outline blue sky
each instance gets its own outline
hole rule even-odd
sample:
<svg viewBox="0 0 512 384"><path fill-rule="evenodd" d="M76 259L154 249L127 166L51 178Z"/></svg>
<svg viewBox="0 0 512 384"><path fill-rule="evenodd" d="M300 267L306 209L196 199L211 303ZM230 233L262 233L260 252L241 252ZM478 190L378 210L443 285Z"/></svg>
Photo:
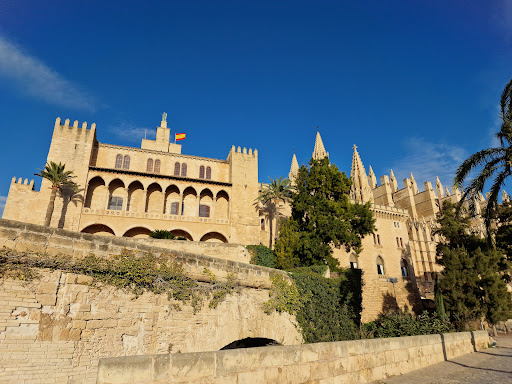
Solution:
<svg viewBox="0 0 512 384"><path fill-rule="evenodd" d="M225 159L232 145L259 149L259 181L288 174L293 150L302 164L311 157L317 125L332 161L349 174L353 143L357 145L367 171L370 164L379 178L392 168L400 181L412 171L419 185L438 176L449 186L455 167L468 155L491 144L499 123L497 105L502 88L512 76L512 1L332 1L93 1L81 2L50 0L4 0L0 2L0 126L1 132L0 213L13 176L30 178L45 162L56 116L97 124L98 141L138 147L146 129L153 134L165 110L172 131L187 133L182 153Z"/></svg>

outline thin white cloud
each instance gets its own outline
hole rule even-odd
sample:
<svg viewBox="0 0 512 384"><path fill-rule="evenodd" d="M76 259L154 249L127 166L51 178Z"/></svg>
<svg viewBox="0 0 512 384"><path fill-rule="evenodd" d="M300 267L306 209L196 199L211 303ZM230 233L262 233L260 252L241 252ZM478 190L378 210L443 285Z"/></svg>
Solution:
<svg viewBox="0 0 512 384"><path fill-rule="evenodd" d="M156 133L153 129L149 129L144 127L137 126L129 122L123 121L115 125L108 128L108 132L109 131L120 138L125 140L134 142L139 141L144 138L151 139L155 138Z"/></svg>
<svg viewBox="0 0 512 384"><path fill-rule="evenodd" d="M0 218L2 217L6 202L7 198L8 197L2 196L0 196Z"/></svg>
<svg viewBox="0 0 512 384"><path fill-rule="evenodd" d="M395 164L392 168L399 182L399 188L403 187L401 180L408 178L411 172L412 172L421 192L423 189L423 183L430 180L434 189L436 176L440 179L441 183L445 186L452 186L456 168L466 159L467 155L464 149L455 145L449 145L442 143L436 143L430 142L422 138L410 138L404 142L406 153L405 157Z"/></svg>
<svg viewBox="0 0 512 384"><path fill-rule="evenodd" d="M94 100L76 85L62 77L60 74L53 70L40 60L23 51L21 47L9 41L4 37L0 36L0 76L5 78L12 83L16 90L41 100L50 104L75 109L93 111L95 110L95 104Z"/></svg>

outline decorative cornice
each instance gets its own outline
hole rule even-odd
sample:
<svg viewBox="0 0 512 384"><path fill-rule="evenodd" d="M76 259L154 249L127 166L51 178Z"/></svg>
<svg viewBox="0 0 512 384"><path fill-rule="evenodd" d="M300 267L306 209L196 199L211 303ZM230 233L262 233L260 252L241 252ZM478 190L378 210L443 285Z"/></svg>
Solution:
<svg viewBox="0 0 512 384"><path fill-rule="evenodd" d="M90 166L89 169L91 171L95 171L127 175L132 175L146 177L156 179L166 179L182 181L198 183L203 184L216 185L232 187L232 183L221 182L212 180L191 178L152 173L140 172L133 171L121 169L103 168Z"/></svg>
<svg viewBox="0 0 512 384"><path fill-rule="evenodd" d="M118 145L108 144L98 142L98 146L101 147L116 149L133 151L138 152L155 154L163 156L169 156L186 158L195 159L203 161L217 162L219 163L230 164L227 160L216 159L183 154L171 153L153 150L147 149L143 149L134 147L130 147Z"/></svg>

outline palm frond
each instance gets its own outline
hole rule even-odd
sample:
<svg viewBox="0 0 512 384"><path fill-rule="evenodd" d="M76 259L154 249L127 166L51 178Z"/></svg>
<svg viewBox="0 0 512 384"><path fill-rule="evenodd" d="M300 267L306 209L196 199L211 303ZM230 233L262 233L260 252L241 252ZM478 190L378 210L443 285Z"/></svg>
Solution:
<svg viewBox="0 0 512 384"><path fill-rule="evenodd" d="M492 161L497 158L504 155L505 149L501 147L485 149L475 153L467 158L458 168L454 180L454 185L458 187L462 187L467 177L471 171L487 162Z"/></svg>

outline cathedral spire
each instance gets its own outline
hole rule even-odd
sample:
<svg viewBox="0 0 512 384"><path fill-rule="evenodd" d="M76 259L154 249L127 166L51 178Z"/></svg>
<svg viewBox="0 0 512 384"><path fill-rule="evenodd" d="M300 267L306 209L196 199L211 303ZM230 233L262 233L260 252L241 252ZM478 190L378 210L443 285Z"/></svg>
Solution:
<svg viewBox="0 0 512 384"><path fill-rule="evenodd" d="M297 176L299 168L298 162L296 156L294 152L293 155L290 170L288 177L290 181L291 184L293 184Z"/></svg>
<svg viewBox="0 0 512 384"><path fill-rule="evenodd" d="M369 176L368 174L369 179L369 183L371 188L373 189L377 187L377 180L374 172L370 164L369 169Z"/></svg>
<svg viewBox="0 0 512 384"><path fill-rule="evenodd" d="M312 156L313 160L319 160L329 156L329 154L325 149L323 142L317 127L317 132L315 141L314 150Z"/></svg>
<svg viewBox="0 0 512 384"><path fill-rule="evenodd" d="M360 158L356 145L354 145L351 173L352 186L351 187L350 195L353 200L364 203L369 201L373 201L373 195L370 186L368 178L365 171L364 166Z"/></svg>

